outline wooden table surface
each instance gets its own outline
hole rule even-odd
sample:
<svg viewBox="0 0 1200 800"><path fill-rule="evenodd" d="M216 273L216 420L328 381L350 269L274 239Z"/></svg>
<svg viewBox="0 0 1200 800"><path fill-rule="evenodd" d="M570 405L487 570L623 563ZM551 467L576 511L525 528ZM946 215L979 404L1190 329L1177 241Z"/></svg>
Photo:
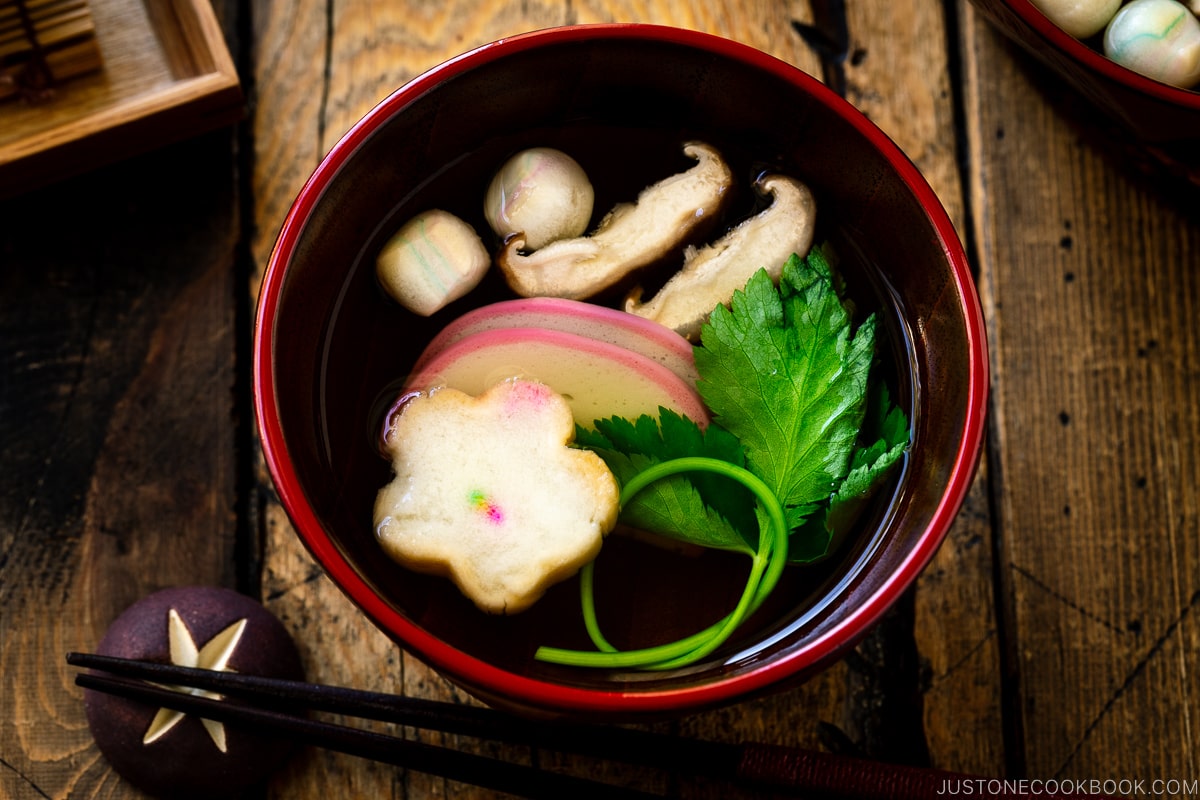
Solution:
<svg viewBox="0 0 1200 800"><path fill-rule="evenodd" d="M262 269L291 200L322 155L357 118L405 80L465 49L520 31L568 23L644 21L717 32L769 52L825 79L890 135L924 173L952 217L972 260L988 325L994 380L987 445L975 484L946 542L919 582L854 652L808 684L759 700L657 725L665 731L720 740L782 743L987 776L1068 781L1077 791L1128 789L1133 796L1200 796L1200 335L1200 224L1196 191L1145 167L1124 140L1026 54L1004 40L963 0L644 0L492 1L220 0L215 4L247 91L245 122L18 196L0 206L0 798L139 798L108 768L91 740L65 652L93 649L109 623L133 601L160 587L194 583L231 586L262 600L294 633L311 680L445 699L468 699L375 631L323 575L293 535L257 454L248 371L253 306ZM304 749L257 796L286 799L492 797L488 792L353 758ZM644 769L585 767L617 783L689 797L738 798L720 787ZM803 33L844 19L848 40L825 42ZM567 770L581 766L546 752L504 754ZM425 735L426 739L490 752L473 741Z"/></svg>

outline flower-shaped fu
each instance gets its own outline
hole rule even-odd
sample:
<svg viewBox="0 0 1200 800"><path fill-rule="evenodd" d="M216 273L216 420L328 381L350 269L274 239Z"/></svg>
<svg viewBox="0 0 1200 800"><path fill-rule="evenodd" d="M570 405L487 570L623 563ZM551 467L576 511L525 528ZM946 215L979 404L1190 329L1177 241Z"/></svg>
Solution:
<svg viewBox="0 0 1200 800"><path fill-rule="evenodd" d="M187 667L224 671L240 640L247 624L247 619L238 620L226 627L201 647L197 647L191 632L174 607L168 612L168 629L169 651L172 664ZM162 737L184 718L183 712L161 707L143 736L143 744L150 744ZM203 726L220 752L227 752L224 726L219 722L201 719ZM217 694L189 687L174 687L181 691L210 698L220 698Z"/></svg>
<svg viewBox="0 0 1200 800"><path fill-rule="evenodd" d="M390 428L386 442L396 476L377 496L374 515L377 535L389 556L413 570L448 576L479 608L491 613L515 613L528 607L552 584L567 578L598 554L603 538L616 523L619 491L612 473L595 453L569 447L574 435L573 413L564 398L542 383L514 379L498 383L476 398L451 388L438 388L409 399Z"/></svg>

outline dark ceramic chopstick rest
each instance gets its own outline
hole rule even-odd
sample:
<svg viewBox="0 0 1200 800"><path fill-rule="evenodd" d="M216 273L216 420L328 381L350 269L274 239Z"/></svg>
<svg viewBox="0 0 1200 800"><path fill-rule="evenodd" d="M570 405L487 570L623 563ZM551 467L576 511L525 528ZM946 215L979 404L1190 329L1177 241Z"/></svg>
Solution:
<svg viewBox="0 0 1200 800"><path fill-rule="evenodd" d="M286 738L274 737L102 692L85 690L84 698L87 721L99 749L114 770L136 786L153 795L175 797L233 797L259 783L282 764L293 746ZM301 680L304 675L296 646L281 622L259 603L235 591L219 587L191 586L164 589L146 596L125 610L112 624L97 647L98 654L159 663ZM191 690L196 695L215 697L213 693Z"/></svg>

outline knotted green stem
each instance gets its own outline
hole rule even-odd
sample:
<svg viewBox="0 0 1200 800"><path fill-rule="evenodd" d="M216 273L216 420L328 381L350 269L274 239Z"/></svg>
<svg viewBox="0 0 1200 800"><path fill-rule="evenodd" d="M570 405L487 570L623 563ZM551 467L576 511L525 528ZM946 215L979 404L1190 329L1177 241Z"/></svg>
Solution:
<svg viewBox="0 0 1200 800"><path fill-rule="evenodd" d="M598 651L582 651L545 647L540 647L534 657L545 662L581 667L664 669L686 666L708 655L721 646L762 603L775 587L787 561L788 529L783 508L775 494L761 479L742 467L717 459L702 457L684 457L655 464L635 476L621 489L620 504L622 508L641 491L654 482L683 472L704 471L719 474L740 482L753 493L767 520L767 529L761 531L745 588L734 610L720 621L697 633L675 642L642 649L619 651L608 642L601 632L596 613L594 597L594 563L587 564L581 572L581 602L585 626Z"/></svg>

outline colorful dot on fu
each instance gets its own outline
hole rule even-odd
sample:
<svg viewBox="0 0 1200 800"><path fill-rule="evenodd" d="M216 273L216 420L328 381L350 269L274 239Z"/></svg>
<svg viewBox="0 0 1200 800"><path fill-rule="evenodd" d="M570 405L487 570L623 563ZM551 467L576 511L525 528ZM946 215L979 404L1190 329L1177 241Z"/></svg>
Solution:
<svg viewBox="0 0 1200 800"><path fill-rule="evenodd" d="M474 490L470 493L469 500L472 507L486 517L492 523L499 524L504 521L504 515L502 509L497 505L489 500L484 492L480 490Z"/></svg>

